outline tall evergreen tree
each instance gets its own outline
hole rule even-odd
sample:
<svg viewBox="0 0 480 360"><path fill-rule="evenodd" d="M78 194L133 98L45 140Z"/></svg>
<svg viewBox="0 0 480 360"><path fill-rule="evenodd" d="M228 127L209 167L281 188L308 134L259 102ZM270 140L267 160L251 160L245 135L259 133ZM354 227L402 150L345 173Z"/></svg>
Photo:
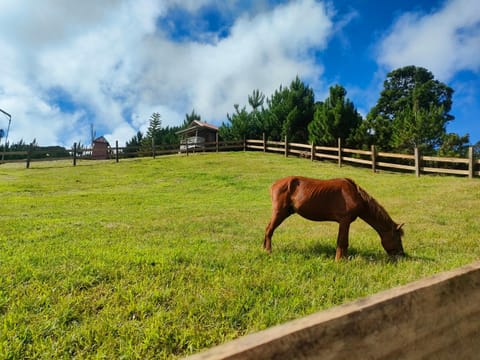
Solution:
<svg viewBox="0 0 480 360"><path fill-rule="evenodd" d="M240 109L239 105L235 103L234 107L236 112L231 115L227 114L229 124L222 123L219 129L219 135L222 139L227 140L242 140L248 138L252 138L256 137L255 128L251 121L252 117L250 115L247 111L245 106Z"/></svg>
<svg viewBox="0 0 480 360"><path fill-rule="evenodd" d="M255 89L252 94L248 96L248 102L252 109L249 115L250 117L250 126L254 129L252 129L251 133L253 137L257 138L261 137L263 132L265 132L264 120L265 110L263 106L265 99L265 95L257 89Z"/></svg>
<svg viewBox="0 0 480 360"><path fill-rule="evenodd" d="M321 145L332 146L336 144L339 137L343 143L351 146L356 146L354 136L355 132L362 120L361 115L359 114L350 100L346 98L347 91L340 85L336 85L330 88L329 97L323 102L317 103L313 121L308 125L309 135L309 141Z"/></svg>
<svg viewBox="0 0 480 360"><path fill-rule="evenodd" d="M283 88L281 85L267 100L267 108L263 120L263 127L265 131L267 138L277 141L281 140L284 136L283 131L283 125L289 113L287 101L288 95L288 88Z"/></svg>
<svg viewBox="0 0 480 360"><path fill-rule="evenodd" d="M183 127L184 127L188 126L191 122L196 120L197 121L201 121L201 117L200 115L196 113L194 109L192 109L192 111L190 114L186 114L185 117L184 124L183 122Z"/></svg>
<svg viewBox="0 0 480 360"><path fill-rule="evenodd" d="M258 111L258 110L263 104L266 96L257 89L255 89L252 94L248 96L248 101L254 112Z"/></svg>
<svg viewBox="0 0 480 360"><path fill-rule="evenodd" d="M283 136L288 135L289 141L293 141L306 143L308 140L308 125L313 119L315 108L314 93L312 89L301 81L297 76L290 86L287 98L287 104L289 111L284 123L283 124Z"/></svg>
<svg viewBox="0 0 480 360"><path fill-rule="evenodd" d="M302 82L297 76L295 80L293 80L288 88L280 88L267 100L268 108L266 112L264 120L266 129L268 129L267 135L274 140L279 140L284 137L288 136L289 141L303 142L307 142L308 138L308 125L312 120L315 109L314 96L313 90Z"/></svg>
<svg viewBox="0 0 480 360"><path fill-rule="evenodd" d="M131 138L129 142L128 140L126 143L126 149L125 151L129 153L133 153L137 152L139 148L142 144L143 140L143 133L140 131L138 131L136 135Z"/></svg>
<svg viewBox="0 0 480 360"><path fill-rule="evenodd" d="M145 141L152 141L152 139L157 140L159 140L158 137L159 133L160 135L161 125L161 116L158 112L154 112L151 116L149 126L145 137Z"/></svg>

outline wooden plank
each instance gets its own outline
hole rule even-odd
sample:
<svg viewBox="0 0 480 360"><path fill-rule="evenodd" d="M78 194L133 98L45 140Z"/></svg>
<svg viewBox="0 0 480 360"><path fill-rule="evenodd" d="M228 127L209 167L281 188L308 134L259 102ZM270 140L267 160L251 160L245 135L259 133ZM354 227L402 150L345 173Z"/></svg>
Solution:
<svg viewBox="0 0 480 360"><path fill-rule="evenodd" d="M473 146L469 146L468 153L468 176L469 178L473 178L474 168L474 155Z"/></svg>
<svg viewBox="0 0 480 360"><path fill-rule="evenodd" d="M316 153L316 158L321 158L319 159L323 158L327 159L338 160L338 155L332 155L321 153Z"/></svg>
<svg viewBox="0 0 480 360"><path fill-rule="evenodd" d="M306 144L294 143L289 143L289 147L297 147L310 150L311 146Z"/></svg>
<svg viewBox="0 0 480 360"><path fill-rule="evenodd" d="M248 145L247 143L247 149L262 150L264 149L263 145L259 146L255 145Z"/></svg>
<svg viewBox="0 0 480 360"><path fill-rule="evenodd" d="M379 157L386 157L402 159L413 160L415 159L414 155L402 154L391 153L383 152L378 152L377 155Z"/></svg>
<svg viewBox="0 0 480 360"><path fill-rule="evenodd" d="M480 311L478 307L480 300L480 261L461 268L439 274L362 299L323 311L252 334L240 338L192 356L188 360L251 359L387 359L477 359L480 352Z"/></svg>
<svg viewBox="0 0 480 360"><path fill-rule="evenodd" d="M317 146L315 147L316 151L323 151L321 150L325 151L336 152L338 151L338 148L333 147Z"/></svg>
<svg viewBox="0 0 480 360"><path fill-rule="evenodd" d="M284 150L283 148L269 147L267 146L266 150L276 152L282 152L283 154Z"/></svg>
<svg viewBox="0 0 480 360"><path fill-rule="evenodd" d="M358 150L352 149L344 148L343 147L342 152L349 153L351 153L360 155L364 155L371 156L371 151L363 150Z"/></svg>
<svg viewBox="0 0 480 360"><path fill-rule="evenodd" d="M423 172L436 173L450 174L461 175L468 175L468 170L449 169L441 168L423 167L422 170Z"/></svg>
<svg viewBox="0 0 480 360"><path fill-rule="evenodd" d="M425 156L423 156L423 160L426 161L445 162L451 163L468 164L468 162L469 160L465 158L445 157Z"/></svg>
<svg viewBox="0 0 480 360"><path fill-rule="evenodd" d="M174 154L178 153L179 150L177 149L174 149L170 150L156 150L156 155L165 155ZM208 151L207 148L206 150Z"/></svg>
<svg viewBox="0 0 480 360"><path fill-rule="evenodd" d="M420 153L418 147L415 147L414 151L415 167L415 173L418 178L420 176L421 166L422 159L420 157Z"/></svg>
<svg viewBox="0 0 480 360"><path fill-rule="evenodd" d="M367 160L358 158L346 157L342 157L342 160L349 162L362 164L371 165L372 163L372 161L371 160Z"/></svg>
<svg viewBox="0 0 480 360"><path fill-rule="evenodd" d="M300 154L306 151L302 150L294 149L289 148L289 153L296 154Z"/></svg>
<svg viewBox="0 0 480 360"><path fill-rule="evenodd" d="M8 151L6 152L2 152L1 151L0 156L2 155L6 156L11 155L25 155L25 156L29 153L26 151Z"/></svg>
<svg viewBox="0 0 480 360"><path fill-rule="evenodd" d="M415 170L415 166L406 165L400 164L395 164L383 162L376 162L377 166L387 168L401 169L405 170L409 170L413 171Z"/></svg>
<svg viewBox="0 0 480 360"><path fill-rule="evenodd" d="M282 146L282 149L285 145L285 143L280 141L267 141L267 146L270 145L275 145Z"/></svg>

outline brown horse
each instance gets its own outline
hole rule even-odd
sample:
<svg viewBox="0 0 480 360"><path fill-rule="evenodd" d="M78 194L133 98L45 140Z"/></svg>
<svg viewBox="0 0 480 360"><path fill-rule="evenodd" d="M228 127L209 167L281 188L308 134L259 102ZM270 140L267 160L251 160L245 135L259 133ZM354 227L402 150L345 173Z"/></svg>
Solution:
<svg viewBox="0 0 480 360"><path fill-rule="evenodd" d="M321 180L292 176L278 180L271 186L272 210L272 217L265 231L264 249L271 253L271 240L274 230L289 216L296 213L307 219L314 221L335 221L339 223L339 230L337 239L336 260L346 257L348 248L349 226L358 216L375 229L381 238L381 242L386 252L390 255L404 255L401 237L403 235L402 224L396 224L381 205L351 179L341 179Z"/></svg>

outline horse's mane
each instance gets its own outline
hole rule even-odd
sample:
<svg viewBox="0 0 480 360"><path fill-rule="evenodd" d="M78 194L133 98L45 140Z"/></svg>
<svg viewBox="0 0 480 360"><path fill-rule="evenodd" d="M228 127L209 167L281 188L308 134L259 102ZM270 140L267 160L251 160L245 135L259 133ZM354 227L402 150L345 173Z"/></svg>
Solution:
<svg viewBox="0 0 480 360"><path fill-rule="evenodd" d="M362 188L351 179L346 179L350 182L356 187L357 191L360 196L364 201L368 209L372 215L380 221L386 222L390 223L395 224L394 222L383 206L379 204L377 200L375 199Z"/></svg>

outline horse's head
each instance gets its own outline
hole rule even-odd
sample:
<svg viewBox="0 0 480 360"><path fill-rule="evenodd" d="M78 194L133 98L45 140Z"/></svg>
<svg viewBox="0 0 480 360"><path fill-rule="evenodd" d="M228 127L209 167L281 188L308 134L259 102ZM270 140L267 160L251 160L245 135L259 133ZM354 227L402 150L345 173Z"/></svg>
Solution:
<svg viewBox="0 0 480 360"><path fill-rule="evenodd" d="M402 227L405 224L394 224L391 231L388 231L382 234L382 245L387 253L391 256L404 256L405 254L403 248L402 241L402 237L404 233Z"/></svg>

